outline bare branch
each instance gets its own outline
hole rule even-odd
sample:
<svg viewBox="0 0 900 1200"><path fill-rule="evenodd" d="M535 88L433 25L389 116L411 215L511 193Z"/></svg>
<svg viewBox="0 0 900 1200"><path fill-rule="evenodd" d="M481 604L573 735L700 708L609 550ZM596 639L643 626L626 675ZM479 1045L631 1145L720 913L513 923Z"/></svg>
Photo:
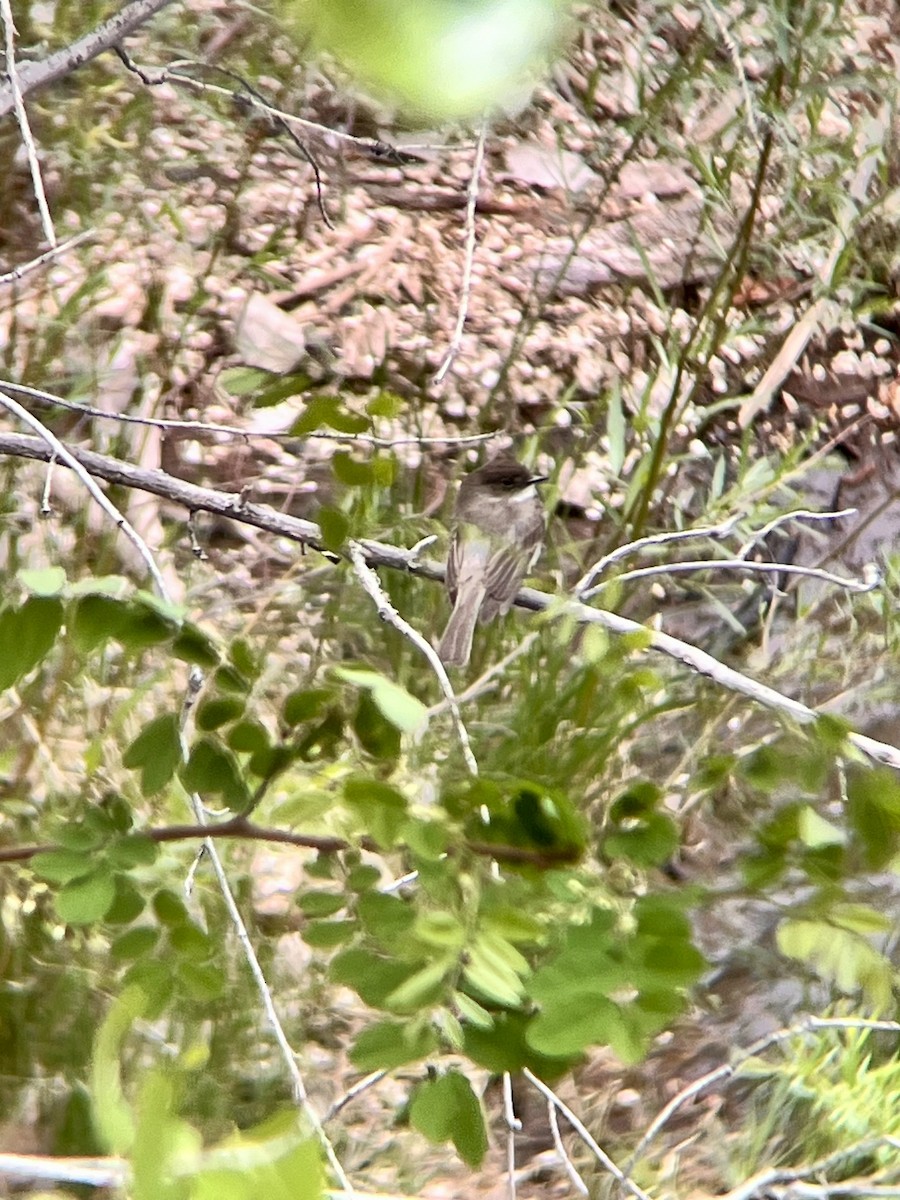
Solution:
<svg viewBox="0 0 900 1200"><path fill-rule="evenodd" d="M0 378L0 392L6 391L31 398L45 405L79 413L97 419L156 428L164 431L188 435L211 435L239 438L248 442L253 439L302 441L310 439L325 440L342 444L359 444L388 449L403 445L441 445L466 446L482 444L498 436L496 432L479 434L426 437L416 436L382 437L365 433L339 433L332 431L311 431L301 436L291 432L260 431L249 428L209 422L141 416L127 413L110 412L84 403L65 399L53 393ZM89 235L84 234L33 261L35 265L58 254ZM18 277L33 265L25 264L25 268L18 268L7 276L0 276L0 283Z"/></svg>
<svg viewBox="0 0 900 1200"><path fill-rule="evenodd" d="M607 580L601 581L582 595L582 600L588 601L611 583L622 583L648 577L705 571L730 570L779 575L791 574L811 578L837 586L855 594L865 594L880 586L883 581L880 573L873 563L866 568L862 580L842 576L817 568L788 563L754 561L741 558L678 561L671 563L661 563L624 572Z"/></svg>
<svg viewBox="0 0 900 1200"><path fill-rule="evenodd" d="M347 556L326 548L317 524L280 513L268 506L247 502L239 495L230 495L179 480L163 471L143 469L91 451L72 449L57 457L67 466L72 460L96 477L163 496L186 508L189 512L206 511L269 531L318 550L333 561ZM582 624L598 624L613 633L639 635L647 647L681 663L723 687L804 724L816 723L822 713L729 667L698 647L609 611L570 601L562 605L557 597L525 587L517 595L515 605L528 611L543 612L552 608ZM421 560L408 551L389 544L360 539L368 566L383 566L408 572L422 578L444 581L444 566ZM0 433L0 452L47 462L55 453L43 440L22 435ZM852 731L847 734L847 742L866 757L900 771L900 749Z"/></svg>
<svg viewBox="0 0 900 1200"><path fill-rule="evenodd" d="M466 240L464 261L457 320L446 355L434 378L435 385L442 383L461 347L464 327L467 316L471 293L472 272L476 241L476 226L475 222L477 201L484 156L487 128L487 118L482 123L478 139L470 178L468 186L465 219Z"/></svg>
<svg viewBox="0 0 900 1200"><path fill-rule="evenodd" d="M35 143L30 127L20 84L18 66L16 61L15 30L10 0L0 0L0 14L3 24L6 67L13 103L20 132L25 148L34 190L45 238L51 247L56 247L57 240L48 205Z"/></svg>
<svg viewBox="0 0 900 1200"><path fill-rule="evenodd" d="M381 586L377 577L366 561L366 553L359 542L352 540L349 544L349 557L355 572L367 594L373 599L380 617L394 626L426 657L434 672L448 704L467 767L472 776L478 776L478 767L453 689L445 668L437 652L418 631L405 621L390 603Z"/></svg>
<svg viewBox="0 0 900 1200"><path fill-rule="evenodd" d="M57 259L72 249L95 236L95 230L89 229L53 246L48 250L35 258L0 275L0 285L15 282L49 262Z"/></svg>
<svg viewBox="0 0 900 1200"><path fill-rule="evenodd" d="M584 1125L569 1107L558 1097L556 1093L534 1074L529 1068L525 1067L522 1072L532 1085L562 1114L604 1169L610 1173L636 1200L650 1200L649 1196L621 1169L599 1145Z"/></svg>
<svg viewBox="0 0 900 1200"><path fill-rule="evenodd" d="M41 62L23 63L19 69L19 87L23 97L33 91L57 81L112 47L123 38L129 35L169 4L172 0L133 0L111 18L69 46L51 55ZM14 109L14 94L10 84L0 87L0 118Z"/></svg>
<svg viewBox="0 0 900 1200"><path fill-rule="evenodd" d="M159 594L166 600L171 599L164 579L148 546L130 523L99 487L89 469L82 465L77 456L64 445L36 418L15 400L0 391L0 405L25 424L37 432L46 454L37 456L51 462L58 460L73 470L91 496L135 546L147 566ZM46 496L42 503L47 504Z"/></svg>

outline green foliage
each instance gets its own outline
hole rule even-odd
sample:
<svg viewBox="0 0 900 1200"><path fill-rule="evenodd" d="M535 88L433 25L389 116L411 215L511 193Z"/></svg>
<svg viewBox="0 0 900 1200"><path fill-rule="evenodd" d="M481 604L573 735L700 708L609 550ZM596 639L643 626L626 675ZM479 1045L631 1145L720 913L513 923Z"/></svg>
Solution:
<svg viewBox="0 0 900 1200"><path fill-rule="evenodd" d="M447 0L403 0L399 5L377 0L314 2L301 5L284 2L285 15L300 23L301 31L311 28L322 46L340 56L365 84L400 101L404 107L424 116L446 118L476 117L486 107L502 104L525 89L561 37L564 8L557 0L480 0L463 8Z"/></svg>
<svg viewBox="0 0 900 1200"><path fill-rule="evenodd" d="M131 1193L139 1200L209 1200L225 1196L239 1200L253 1200L262 1194L285 1200L317 1200L322 1195L323 1175L317 1148L294 1112L277 1113L255 1128L232 1133L214 1146L204 1149L199 1131L177 1115L190 1089L190 1073L186 1062L151 1069L142 1078L133 1101L127 1098L120 1071L125 1040L137 1019L147 1014L149 1001L139 987L126 988L112 1006L97 1035L93 1051L92 1090L94 1120L107 1149L126 1158L132 1173Z"/></svg>
<svg viewBox="0 0 900 1200"><path fill-rule="evenodd" d="M410 1118L412 1125L433 1142L451 1141L464 1161L473 1167L480 1164L487 1150L487 1135L481 1107L467 1079L459 1071L450 1070L435 1078L426 1080L416 1088L410 1106Z"/></svg>
<svg viewBox="0 0 900 1200"><path fill-rule="evenodd" d="M300 1052L316 1036L362 1071L403 1068L412 1128L476 1165L485 1155L485 1122L468 1067L559 1078L602 1045L632 1064L682 1011L704 965L691 934L691 905L746 895L776 913L784 971L801 970L871 1010L891 1011L897 983L879 878L900 863L900 792L895 774L854 762L838 722L773 738L773 719L724 702L719 689L644 659L642 641L575 629L564 612L533 621L537 643L481 682L461 709L481 771L470 779L435 682L412 646L377 618L352 573L311 552L283 572L253 558L251 588L189 555L180 521L164 511L160 527L186 591L184 610L160 602L118 575L118 550L77 511L25 531L31 485L9 470L0 503L4 590L0 618L0 763L4 847L48 847L4 869L0 956L0 1054L6 1107L49 1116L51 1084L75 1112L90 1078L95 1123L107 1149L130 1155L135 1197L320 1195L319 1150L281 1109L290 1097L260 1030L259 1008L198 841L156 841L149 833L186 821L185 792L282 834L320 836L347 849L316 855L294 847L305 875L285 919L310 951L300 988L284 967L247 843L219 843L267 977L290 988L289 1035ZM735 391L708 405L709 365L760 333L768 350L781 333L770 313L736 300L744 281L800 261L829 262L837 229L846 242L822 288L848 318L884 302L896 237L877 250L879 163L863 202L850 185L884 136L870 116L888 95L886 73L849 38L848 6L805 0L733 12L735 44L755 61L745 85L758 122L753 132L735 95L734 64L709 10L683 29L668 3L593 12L585 43L614 44L615 22L628 25L634 103L607 122L602 66L560 73L589 165L604 164L599 209L622 164L648 144L660 163L687 156L703 194L702 235L722 249L721 275L677 301L653 275L633 336L641 373L590 388L575 380L555 411L501 408L507 363L478 414L479 428L531 429L528 449L602 474L605 520L583 537L554 522L541 586L557 586L632 532L735 519L737 544L797 502L792 488L814 434L763 454L750 431L722 446L720 418L740 401ZM211 385L197 348L220 344L223 286L285 291L285 272L303 259L294 202L268 221L261 250L247 191L260 185L257 131L232 128L246 107L183 91L177 104L202 176L204 145L228 166L211 185L226 226L215 230L204 193L203 262L185 296L173 294L165 271L141 278L146 307L137 320L97 308L112 292L99 255L62 287L48 279L4 309L3 356L11 375L93 402L109 383L108 354L147 334L132 381L135 407L155 412L157 380L175 412ZM422 114L475 115L532 81L558 32L556 3L449 5L415 2L386 32L377 4L314 3L320 37L370 82ZM49 89L30 101L43 154L54 155L54 203L88 221L146 206L147 240L163 225L192 247L177 188L152 200L168 167L152 154L163 109L106 54L55 101ZM291 437L430 433L431 393L408 367L395 381L384 362L371 385L342 375L229 366L214 377L241 416L292 400ZM310 516L332 550L365 535L408 545L431 529L435 453L417 470L405 454L362 441L330 453ZM784 656L766 665L772 682L793 694L838 695L858 682L849 661L896 677L896 563L884 591L842 606L838 654L799 595L800 622L778 633ZM831 1145L877 1131L896 1087L896 1067L846 1045L786 1065L794 1102ZM323 97L259 9L228 53L251 78L276 79L285 110ZM81 35L100 7L18 5L17 18L38 54ZM412 573L383 572L392 602L429 635L444 600ZM193 26L161 13L154 25L154 58L204 51L216 29L208 12ZM494 667L522 636L517 614L478 632L471 678ZM711 573L696 585L744 648L743 595ZM645 619L657 611L656 593L621 581L602 598ZM684 144L684 114L723 108L722 129ZM714 863L680 856L698 833L729 847ZM100 447L132 455L131 441L78 418ZM186 663L207 675L195 707L185 706ZM0 182L4 213L22 212L14 170ZM214 453L188 465L218 481ZM47 421L66 437L72 414L56 412ZM122 197L124 153L137 173ZM385 123L362 106L359 130ZM326 462L299 445L299 467ZM537 303L520 323L523 339L533 328Z"/></svg>
<svg viewBox="0 0 900 1200"><path fill-rule="evenodd" d="M741 1173L752 1174L776 1159L800 1166L814 1160L830 1163L815 1174L826 1184L830 1179L837 1183L851 1175L876 1173L880 1169L896 1169L898 1162L896 1143L899 1127L894 1097L900 1081L900 1060L894 1042L882 1044L876 1032L856 1028L852 1016L847 1018L848 1028L812 1030L786 1044L775 1061L759 1057L748 1060L741 1068L740 1075L755 1082L762 1126L770 1125L772 1137L760 1146L758 1155L740 1163Z"/></svg>

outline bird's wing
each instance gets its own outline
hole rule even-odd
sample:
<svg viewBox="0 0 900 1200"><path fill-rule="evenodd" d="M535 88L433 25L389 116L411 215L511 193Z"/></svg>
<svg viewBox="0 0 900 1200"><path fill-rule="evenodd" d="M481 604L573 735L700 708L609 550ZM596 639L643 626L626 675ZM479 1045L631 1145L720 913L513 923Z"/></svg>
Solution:
<svg viewBox="0 0 900 1200"><path fill-rule="evenodd" d="M485 576L485 596L480 613L480 621L486 622L509 610L527 571L531 555L518 547L507 546L496 550L489 561Z"/></svg>
<svg viewBox="0 0 900 1200"><path fill-rule="evenodd" d="M464 530L458 527L454 531L450 544L446 572L446 584L452 604L456 602L458 592L473 575L481 577L486 567L489 554L489 544L482 539L466 536Z"/></svg>

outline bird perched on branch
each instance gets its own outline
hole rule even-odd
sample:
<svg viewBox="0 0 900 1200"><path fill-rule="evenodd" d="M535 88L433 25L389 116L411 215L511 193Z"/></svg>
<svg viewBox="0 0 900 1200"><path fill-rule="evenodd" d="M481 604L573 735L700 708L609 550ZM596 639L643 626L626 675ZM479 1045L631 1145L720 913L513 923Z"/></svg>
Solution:
<svg viewBox="0 0 900 1200"><path fill-rule="evenodd" d="M487 622L509 610L519 589L538 556L544 540L545 512L536 488L547 476L533 475L525 466L507 455L499 455L465 477L460 486L454 510L454 520L445 581L454 608L437 650L446 665L464 666L469 660L476 621Z"/></svg>

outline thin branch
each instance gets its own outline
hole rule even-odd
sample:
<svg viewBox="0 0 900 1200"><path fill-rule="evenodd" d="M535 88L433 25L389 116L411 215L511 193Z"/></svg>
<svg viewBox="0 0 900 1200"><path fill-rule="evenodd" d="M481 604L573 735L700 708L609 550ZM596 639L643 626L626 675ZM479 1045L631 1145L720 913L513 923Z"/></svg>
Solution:
<svg viewBox="0 0 900 1200"><path fill-rule="evenodd" d="M8 380L0 379L0 389L29 397L43 404L103 420L155 428L168 432L227 436L249 441L255 437L270 440L288 439L294 442L310 439L317 439L340 443L369 445L376 448L392 448L402 445L443 445L466 446L480 444L495 438L497 433L427 437L414 436L400 437L381 437L364 433L347 433L311 431L301 436L291 432L260 431L224 424L199 421L151 417L111 412L80 402L68 400L52 393ZM83 234L35 260L36 264L63 251L89 235ZM0 285L8 278L18 277L21 267L7 276L0 276ZM30 269L32 264L26 264L24 269Z"/></svg>
<svg viewBox="0 0 900 1200"><path fill-rule="evenodd" d="M718 560L692 560L657 564L624 572L601 582L582 594L581 599L586 602L612 583L621 583L654 576L705 571L731 570L780 575L791 574L815 579L835 585L855 594L865 594L879 587L883 580L874 563L865 569L863 579L855 579L834 574L823 569L788 563L753 561L741 558Z"/></svg>
<svg viewBox="0 0 900 1200"><path fill-rule="evenodd" d="M19 88L23 97L33 91L57 81L109 49L116 43L133 32L171 2L171 0L133 0L111 18L69 46L51 55L43 61L22 64L18 72ZM0 87L0 118L14 109L14 96L11 84Z"/></svg>
<svg viewBox="0 0 900 1200"><path fill-rule="evenodd" d="M548 1100L547 1107L548 1121L556 1151L560 1158L567 1176L575 1189L581 1196L589 1196L589 1189L571 1159L564 1145L560 1131L556 1105Z"/></svg>
<svg viewBox="0 0 900 1200"><path fill-rule="evenodd" d="M273 114L272 119L280 130L285 133L311 168L314 176L318 208L324 223L329 230L334 230L334 226L329 216L324 203L324 189L320 169L317 161L308 148L300 139L283 117ZM241 90L241 99L255 102L256 105L266 106L265 98L249 82L245 77L234 71L215 64L193 61L189 65L204 71L213 71L235 82ZM121 45L117 44L113 49L125 67L140 77L145 84L155 86L167 81L167 78L175 78L164 71L152 76L137 67ZM239 97L232 92L235 101Z"/></svg>
<svg viewBox="0 0 900 1200"><path fill-rule="evenodd" d="M165 497L192 512L206 511L263 529L318 550L333 561L348 556L326 548L318 525L280 513L268 506L247 502L239 495L228 494L182 481L160 470L147 470L91 451L71 449L59 460L69 467L72 459L84 470L103 479ZM582 624L598 624L613 633L636 635L647 647L688 667L723 687L806 725L818 721L822 713L721 663L711 655L689 643L616 614L524 587L516 596L515 606L535 613L552 609ZM367 564L405 571L418 577L444 581L444 566L411 557L409 551L388 544L367 540L359 540ZM40 439L0 432L0 453L48 462L54 450ZM852 731L846 735L848 743L866 757L900 771L900 749Z"/></svg>
<svg viewBox="0 0 900 1200"><path fill-rule="evenodd" d="M3 22L6 69L18 126L26 152L36 200L46 241L53 247L58 244L47 200L35 143L30 127L20 85L18 67L16 62L15 29L10 0L0 0L0 14Z"/></svg>
<svg viewBox="0 0 900 1200"><path fill-rule="evenodd" d="M139 830L141 835L158 844L186 841L214 839L232 839L265 842L312 849L321 854L334 854L357 848L377 852L383 848L371 838L363 838L354 843L337 836L296 833L280 828L255 825L242 815L224 821L212 824L203 819L191 824L177 824ZM466 851L478 856L513 864L529 864L539 867L559 866L573 861L573 850L564 848L558 851L534 850L525 847L465 840L462 844ZM59 845L48 843L20 846L0 847L0 863L26 862L37 855L59 849ZM395 891L413 881L416 873L410 873L384 888L385 892Z"/></svg>
<svg viewBox="0 0 900 1200"><path fill-rule="evenodd" d="M522 1072L529 1081L563 1116L594 1155L603 1168L608 1172L637 1200L650 1200L649 1196L619 1167L599 1145L584 1125L569 1107L541 1080L526 1066Z"/></svg>
<svg viewBox="0 0 900 1200"><path fill-rule="evenodd" d="M671 544L687 540L727 537L736 530L741 518L736 515L713 525L647 535L634 541L623 544L602 557L589 568L572 588L573 594L580 599L586 599L585 595L595 580L612 564L647 548ZM805 519L815 521L833 520L855 514L855 507L837 511L821 512L804 509L793 510L779 515L750 536L738 551L736 557L740 559L745 558L752 548L778 527L793 520Z"/></svg>
<svg viewBox="0 0 900 1200"><path fill-rule="evenodd" d="M209 855L226 908L254 980L265 1012L293 1085L295 1100L309 1122L341 1187L352 1196L356 1194L316 1111L311 1102L297 1060L297 1056L286 1035L269 986L236 901L220 856L211 837L207 836L204 844ZM206 821L200 797L195 792L190 799L197 819L202 827Z"/></svg>
<svg viewBox="0 0 900 1200"><path fill-rule="evenodd" d="M340 1096L329 1108L324 1117L325 1122L332 1120L342 1109L363 1093L379 1083L389 1073L385 1068L373 1072L359 1081Z"/></svg>
<svg viewBox="0 0 900 1200"><path fill-rule="evenodd" d="M609 566L646 548L675 543L679 541L728 536L735 528L740 518L732 517L727 520L715 525L648 535L619 546L593 563L572 588L573 594L581 599L597 577L603 574Z"/></svg>
<svg viewBox="0 0 900 1200"><path fill-rule="evenodd" d="M456 325L445 357L433 380L436 385L442 383L460 349L471 296L472 273L476 241L476 209L484 156L488 120L484 118L481 125L467 191L467 202L465 214L465 227L466 235L463 271Z"/></svg>
<svg viewBox="0 0 900 1200"><path fill-rule="evenodd" d="M135 546L147 566L159 594L167 600L171 599L164 579L148 546L127 519L98 486L91 472L79 460L78 456L70 450L35 417L11 397L0 392L0 405L37 433L46 450L45 461L59 460L72 470L92 497Z"/></svg>
<svg viewBox="0 0 900 1200"><path fill-rule="evenodd" d="M436 676L449 708L467 767L472 776L478 776L478 767L453 689L445 668L437 652L418 631L405 621L390 603L372 569L368 565L363 547L358 541L350 541L348 547L350 562L364 589L374 602L380 617L395 627L426 657Z"/></svg>
<svg viewBox="0 0 900 1200"><path fill-rule="evenodd" d="M63 255L74 248L95 236L95 230L89 229L53 246L39 256L0 275L0 286L18 281L28 274Z"/></svg>
<svg viewBox="0 0 900 1200"><path fill-rule="evenodd" d="M123 1188L127 1186L130 1176L130 1166L125 1160L113 1157L85 1157L0 1153L0 1175L24 1179L37 1179L109 1188Z"/></svg>
<svg viewBox="0 0 900 1200"><path fill-rule="evenodd" d="M503 1073L502 1080L504 1122L506 1127L506 1147L507 1193L510 1200L516 1200L517 1194L515 1163L516 1134L522 1130L522 1121L516 1117L515 1110L511 1075L508 1071Z"/></svg>
<svg viewBox="0 0 900 1200"><path fill-rule="evenodd" d="M755 546L763 541L774 531L792 520L831 521L850 516L856 515L858 509L850 507L845 509L832 511L795 510L781 514L772 519L749 537L737 552L737 558L745 558Z"/></svg>
<svg viewBox="0 0 900 1200"><path fill-rule="evenodd" d="M351 146L372 159L394 165L407 165L423 161L413 152L418 149L431 151L442 147L427 144L405 146L399 149L379 139L351 134L296 115L271 105L240 76L214 65L191 59L176 60L161 68L143 68L116 48L118 55L128 69L134 73L148 86L158 86L165 83L183 86L198 94L210 94L233 100L237 99L234 89L203 81L185 72L191 70L217 70L239 82L246 90L241 99L275 123L285 126L297 126L306 134L327 143Z"/></svg>

